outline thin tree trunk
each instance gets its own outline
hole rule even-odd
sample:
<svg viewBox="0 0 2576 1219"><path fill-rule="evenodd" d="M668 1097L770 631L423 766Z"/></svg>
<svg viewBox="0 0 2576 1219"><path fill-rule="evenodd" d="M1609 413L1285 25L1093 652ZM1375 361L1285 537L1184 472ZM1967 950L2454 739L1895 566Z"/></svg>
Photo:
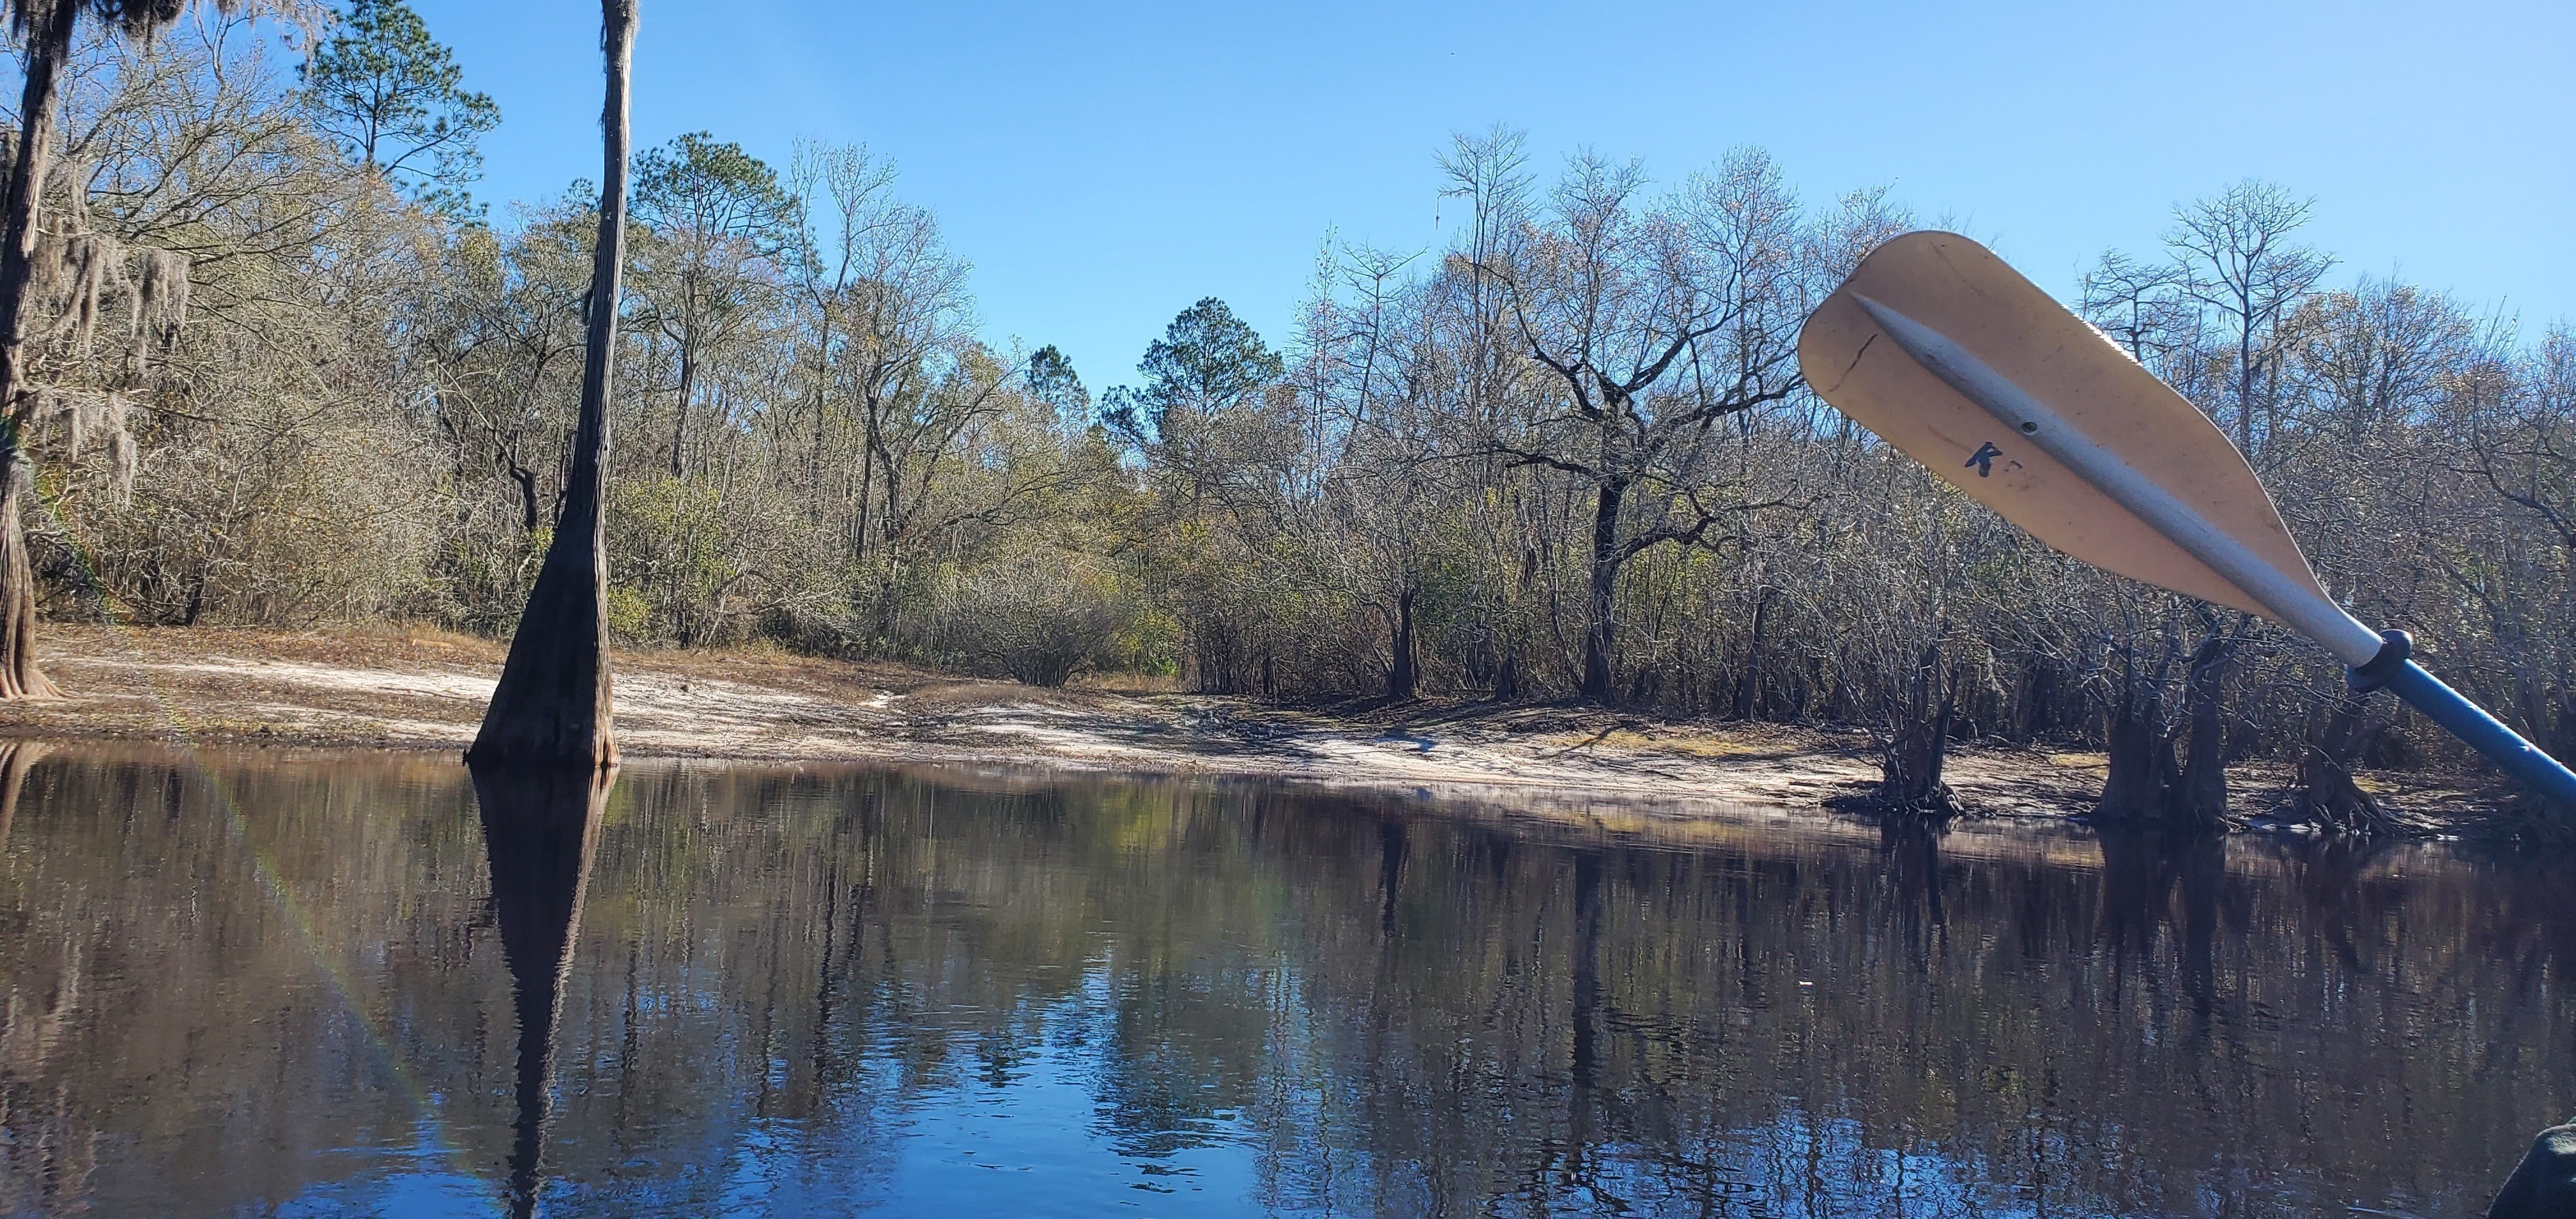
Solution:
<svg viewBox="0 0 2576 1219"><path fill-rule="evenodd" d="M2250 464L2255 452L2253 437L2253 398L2254 332L2253 307L2250 297L2239 294L2240 340L2237 378L2239 416L2238 425L2238 442L2240 450Z"/></svg>
<svg viewBox="0 0 2576 1219"><path fill-rule="evenodd" d="M25 502L33 490L34 470L26 446L36 400L27 373L27 317L43 185L52 158L63 57L71 46L80 4L60 0L26 29L26 74L20 110L23 125L0 216L0 700L57 697L61 691L40 671L34 655L35 600L34 579L23 524Z"/></svg>
<svg viewBox="0 0 2576 1219"><path fill-rule="evenodd" d="M1626 483L1612 480L1599 483L1592 540L1590 582L1585 639L1582 696L1587 701L1606 704L1613 700L1616 582L1622 558L1616 532Z"/></svg>
<svg viewBox="0 0 2576 1219"><path fill-rule="evenodd" d="M583 391L563 512L513 642L505 668L468 759L488 763L588 763L597 769L615 765L606 615L607 570L603 522L604 465L611 441L608 415L622 278L628 170L628 96L638 0L602 0L606 95L603 113L603 184L587 325Z"/></svg>
<svg viewBox="0 0 2576 1219"><path fill-rule="evenodd" d="M695 342L693 338L682 341L680 348L680 371L671 456L671 470L674 480L686 477L684 450L686 426L694 392L696 372Z"/></svg>
<svg viewBox="0 0 2576 1219"><path fill-rule="evenodd" d="M1419 684L1416 655L1415 604L1417 595L1414 590L1408 589L1398 595L1398 613L1391 641L1393 657L1388 686L1388 697L1396 701L1414 698Z"/></svg>
<svg viewBox="0 0 2576 1219"><path fill-rule="evenodd" d="M533 536L540 524L540 497L538 489L536 472L521 465L514 458L508 462L507 473L519 487L522 500L523 530Z"/></svg>
<svg viewBox="0 0 2576 1219"><path fill-rule="evenodd" d="M864 451L859 462L860 478L857 513L853 535L853 556L856 561L864 562L868 555L872 522L877 424L874 408L870 406L863 441Z"/></svg>
<svg viewBox="0 0 2576 1219"><path fill-rule="evenodd" d="M1738 721L1752 720L1761 683L1770 610L1778 591L1773 588L1765 588L1757 603L1745 667L1739 678L1732 705L1732 717Z"/></svg>
<svg viewBox="0 0 2576 1219"><path fill-rule="evenodd" d="M829 308L821 308L814 408L814 425L808 477L819 491L821 463L824 444L830 373L829 347L831 330Z"/></svg>

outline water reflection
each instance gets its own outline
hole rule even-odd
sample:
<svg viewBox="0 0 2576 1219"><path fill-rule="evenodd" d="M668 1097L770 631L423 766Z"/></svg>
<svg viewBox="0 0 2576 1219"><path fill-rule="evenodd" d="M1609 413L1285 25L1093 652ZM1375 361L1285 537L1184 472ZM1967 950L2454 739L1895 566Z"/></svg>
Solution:
<svg viewBox="0 0 2576 1219"><path fill-rule="evenodd" d="M1644 835L1550 829L1258 787L821 770L631 767L611 792L579 780L494 782L426 758L120 759L67 748L30 765L0 757L0 791L23 782L0 863L0 1214L848 1213L1041 1214L2309 1214L2359 1204L2427 1216L2476 1214L2535 1129L2571 1104L2576 868L2419 846L2365 855L2288 843L2184 844L2010 830L1690 825Z"/></svg>
<svg viewBox="0 0 2576 1219"><path fill-rule="evenodd" d="M50 750L43 742L0 742L0 845L6 845L28 770Z"/></svg>
<svg viewBox="0 0 2576 1219"><path fill-rule="evenodd" d="M516 1115L506 1197L512 1216L530 1216L535 1210L562 994L578 933L581 902L604 806L615 775L590 769L477 767L471 772L490 871L491 910L512 981L518 1037L515 1084Z"/></svg>

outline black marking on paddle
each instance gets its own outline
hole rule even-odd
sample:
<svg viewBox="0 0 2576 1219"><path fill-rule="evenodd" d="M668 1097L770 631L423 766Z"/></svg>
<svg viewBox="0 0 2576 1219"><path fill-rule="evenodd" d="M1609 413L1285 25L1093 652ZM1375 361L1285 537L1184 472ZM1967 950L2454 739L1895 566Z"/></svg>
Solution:
<svg viewBox="0 0 2576 1219"><path fill-rule="evenodd" d="M1969 458L1962 468L1972 467L1977 469L1981 478L1990 477L1992 461L2004 454L1991 441L1987 441Z"/></svg>

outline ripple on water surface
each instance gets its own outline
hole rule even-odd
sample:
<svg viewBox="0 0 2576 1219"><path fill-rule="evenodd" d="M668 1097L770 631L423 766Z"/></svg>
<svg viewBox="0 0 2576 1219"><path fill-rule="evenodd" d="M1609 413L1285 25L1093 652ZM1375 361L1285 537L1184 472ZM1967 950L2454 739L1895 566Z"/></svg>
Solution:
<svg viewBox="0 0 2576 1219"><path fill-rule="evenodd" d="M547 776L481 776L427 756L195 756L0 747L0 1215L934 1214L944 1216L1316 1214L2320 1214L2356 1204L2430 1217L2476 1215L2533 1130L2575 1106L2576 865L2418 845L2368 852L2256 840L2182 845L2011 825L1929 836L1838 823L1704 822L1615 835L1385 799L1228 784L817 767L629 766L609 789Z"/></svg>

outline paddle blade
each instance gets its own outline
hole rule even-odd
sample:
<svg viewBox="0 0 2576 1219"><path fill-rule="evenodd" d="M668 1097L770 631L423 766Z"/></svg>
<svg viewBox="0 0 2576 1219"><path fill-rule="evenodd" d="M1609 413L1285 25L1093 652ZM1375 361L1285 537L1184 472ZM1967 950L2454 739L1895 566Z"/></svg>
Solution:
<svg viewBox="0 0 2576 1219"><path fill-rule="evenodd" d="M1936 331L2023 390L2099 446L2322 601L2326 596L2248 463L2209 418L2095 330L1978 243L1956 234L1926 231L1899 236L1878 247L1805 322L1797 349L1804 377L1828 403L2047 545L2088 564L2200 599L2275 618L2276 613L1925 367L1881 329L1862 297Z"/></svg>

